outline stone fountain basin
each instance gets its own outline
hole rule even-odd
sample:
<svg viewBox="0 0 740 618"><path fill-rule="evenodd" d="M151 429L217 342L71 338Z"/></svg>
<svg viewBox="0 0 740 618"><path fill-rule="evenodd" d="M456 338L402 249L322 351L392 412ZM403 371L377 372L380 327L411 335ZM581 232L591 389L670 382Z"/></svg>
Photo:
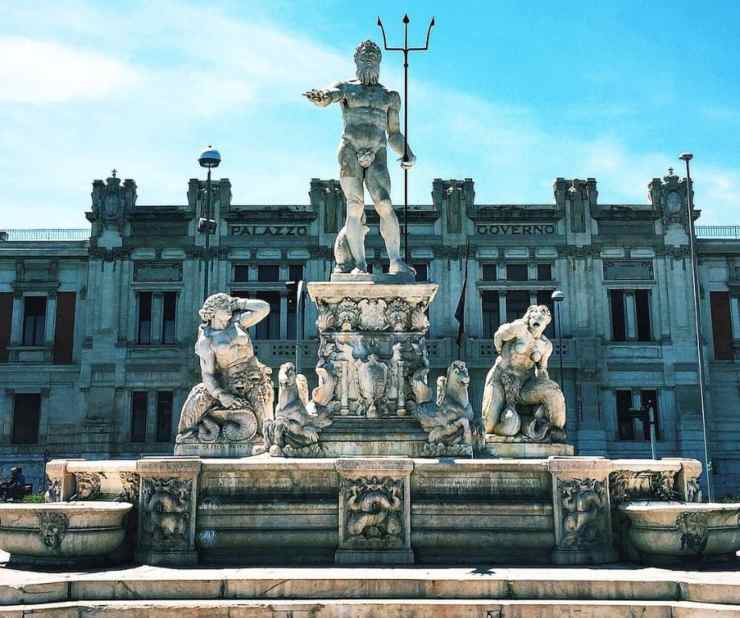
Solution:
<svg viewBox="0 0 740 618"><path fill-rule="evenodd" d="M626 534L630 550L637 551L635 557L647 565L667 565L691 562L736 559L736 552L740 550L740 504L661 502L643 501L621 505L618 510L629 519Z"/></svg>
<svg viewBox="0 0 740 618"><path fill-rule="evenodd" d="M105 563L106 559L123 541L125 534L125 517L132 507L131 503L119 502L90 502L80 501L39 504L0 504L0 548L11 555L10 562L40 566L78 566L82 564Z"/></svg>

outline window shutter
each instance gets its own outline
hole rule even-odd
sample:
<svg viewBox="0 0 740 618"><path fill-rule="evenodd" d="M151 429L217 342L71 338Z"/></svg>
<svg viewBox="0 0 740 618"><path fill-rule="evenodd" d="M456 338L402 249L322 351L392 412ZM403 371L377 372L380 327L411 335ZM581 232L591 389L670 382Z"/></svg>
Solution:
<svg viewBox="0 0 740 618"><path fill-rule="evenodd" d="M54 364L71 364L73 360L74 332L75 322L76 296L76 292L59 292L57 296L55 336L54 341Z"/></svg>

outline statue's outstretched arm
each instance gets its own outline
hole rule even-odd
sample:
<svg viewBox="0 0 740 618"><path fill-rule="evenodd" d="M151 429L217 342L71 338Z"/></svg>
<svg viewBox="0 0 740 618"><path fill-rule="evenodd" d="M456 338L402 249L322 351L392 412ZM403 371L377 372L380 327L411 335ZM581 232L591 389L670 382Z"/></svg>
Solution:
<svg viewBox="0 0 740 618"><path fill-rule="evenodd" d="M244 328L248 328L256 324L265 318L270 313L270 306L266 301L257 299L246 299L240 298L237 303L237 307L236 312L240 312L237 318L240 324Z"/></svg>
<svg viewBox="0 0 740 618"><path fill-rule="evenodd" d="M387 121L388 143L395 153L403 157L405 143L408 153L408 162L402 162L402 167L412 167L415 161L415 156L412 151L410 146L406 144L405 139L400 130L400 121L399 117L401 104L400 95L394 91L390 91L391 102L387 114Z"/></svg>
<svg viewBox="0 0 740 618"><path fill-rule="evenodd" d="M316 105L321 107L325 107L333 103L339 102L344 96L344 92L341 86L341 82L337 82L328 88L324 89L312 89L303 93L303 96Z"/></svg>

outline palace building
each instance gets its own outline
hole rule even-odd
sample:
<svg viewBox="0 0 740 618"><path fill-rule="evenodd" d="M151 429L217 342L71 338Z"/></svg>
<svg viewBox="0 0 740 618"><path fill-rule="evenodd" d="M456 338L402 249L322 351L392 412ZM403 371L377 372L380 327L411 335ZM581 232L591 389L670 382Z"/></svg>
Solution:
<svg viewBox="0 0 740 618"><path fill-rule="evenodd" d="M205 201L205 182L191 178L184 205L138 205L136 182L113 177L93 182L90 230L0 230L0 462L3 474L19 463L37 487L42 483L43 463L49 457L111 458L171 454L181 405L200 375L193 349L207 270L209 291L265 299L273 310L253 331L256 356L276 374L281 363L295 360L312 384L317 351L315 309L307 298L297 302L298 282L329 280L333 242L344 221L344 198L337 180L310 180L309 203L297 205L233 205L229 179L213 181L211 197L217 226L208 243L197 227ZM561 383L567 399L569 440L580 454L615 458L650 457L649 427L635 411L652 407L656 416L657 456L704 458L692 302L685 179L670 173L649 183L649 204L600 204L595 179L555 179L553 201L545 204L480 204L475 199L474 180L434 180L431 203L409 207L409 252L419 280L440 284L429 312L430 385L458 357L470 367L472 401L479 415L485 376L495 359L493 335L500 324L522 316L529 304L551 304L550 295L557 288L566 294L547 332L555 347L548 373ZM697 226L701 307L707 382L707 427L716 496L740 493L740 366L734 361L740 344L740 227ZM367 207L369 261L375 272L387 267L374 209ZM466 274L464 336L459 342L456 313Z"/></svg>

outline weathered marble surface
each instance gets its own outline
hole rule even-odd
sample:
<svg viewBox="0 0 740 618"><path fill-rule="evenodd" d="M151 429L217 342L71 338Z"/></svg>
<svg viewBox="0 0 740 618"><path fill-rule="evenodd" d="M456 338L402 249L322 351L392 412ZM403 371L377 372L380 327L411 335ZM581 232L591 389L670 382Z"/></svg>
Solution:
<svg viewBox="0 0 740 618"><path fill-rule="evenodd" d="M625 556L648 565L676 565L727 560L735 561L737 553L740 549L740 504L722 504L663 502L638 501L619 506L621 540Z"/></svg>
<svg viewBox="0 0 740 618"><path fill-rule="evenodd" d="M484 428L487 434L512 437L524 442L564 442L566 417L565 400L560 386L548 377L548 363L553 350L552 344L544 333L552 318L549 309L543 305L531 305L522 318L500 326L494 336L494 344L499 355L486 378L482 409Z"/></svg>
<svg viewBox="0 0 740 618"><path fill-rule="evenodd" d="M238 459L145 458L135 462L49 462L62 476L74 475L82 464L88 474L96 463L111 477L115 464L129 471L132 463L139 478L137 560L146 564L193 565L197 563L266 565L355 563L382 564L414 561L423 564L531 563L596 564L617 560L612 521L614 509L646 495L652 501L687 500L701 468L695 460L636 460L614 461L595 457L568 457L543 459L393 458L283 458L264 455ZM657 481L642 482L647 472ZM632 480L635 470L644 475Z"/></svg>
<svg viewBox="0 0 740 618"><path fill-rule="evenodd" d="M326 89L313 89L303 94L315 105L325 107L333 103L339 103L342 111L344 131L340 141L338 154L341 187L346 199L347 215L345 224L338 234L334 247L335 271L338 280L357 277L361 280L375 280L367 271L365 239L368 229L365 225L364 192L368 190L380 219L380 233L383 238L389 260L389 275L399 281L414 281L414 271L400 256L400 227L390 199L391 186L387 163L387 145L401 156L401 166L407 168L413 167L415 157L400 131L399 112L402 103L398 92L388 90L378 82L382 50L369 39L358 46L354 55L357 71L357 79L336 83Z"/></svg>
<svg viewBox="0 0 740 618"><path fill-rule="evenodd" d="M96 563L103 564L122 542L125 535L124 518L133 506L129 503L79 501L44 504L23 503L13 504L0 504L0 549L9 553L12 562L34 566L83 566Z"/></svg>
<svg viewBox="0 0 740 618"><path fill-rule="evenodd" d="M264 319L269 313L269 304L263 300L234 298L222 292L208 297L199 311L202 322L199 328L195 348L200 363L202 382L193 387L182 409L175 448L176 455L229 456L246 456L265 451L263 436L264 424L273 418L273 394L270 368L260 363L256 357L247 329Z"/></svg>

